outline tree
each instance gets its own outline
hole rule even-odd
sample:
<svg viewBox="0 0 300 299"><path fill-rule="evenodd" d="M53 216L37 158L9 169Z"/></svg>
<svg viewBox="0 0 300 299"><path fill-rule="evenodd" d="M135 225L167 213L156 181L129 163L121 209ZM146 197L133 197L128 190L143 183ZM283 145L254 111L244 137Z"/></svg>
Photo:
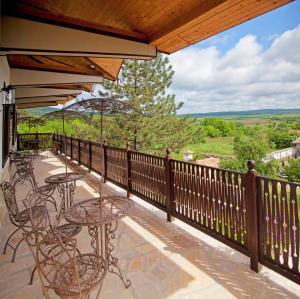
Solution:
<svg viewBox="0 0 300 299"><path fill-rule="evenodd" d="M132 112L123 116L116 118L113 126L117 126L120 130L114 130L118 138L123 139L131 136L136 126L137 128L139 141L141 150L156 153L161 153L167 147L174 149L182 146L190 141L193 136L188 130L196 120L186 118L180 118L176 117L176 111L182 106L182 102L176 105L175 100L175 96L166 92L170 86L174 72L167 57L159 53L156 58L150 61L128 60L124 62L118 83L107 81L104 82L105 91L101 93L112 97L126 100L133 108Z"/></svg>
<svg viewBox="0 0 300 299"><path fill-rule="evenodd" d="M239 136L235 138L234 143L234 149L235 159L224 159L221 163L221 167L237 171L247 171L247 160L255 160L256 164L255 168L259 174L263 175L274 176L278 173L278 162L274 160L268 162L264 162L263 159L270 150L270 144L267 136L258 131L256 134L252 129L249 136Z"/></svg>
<svg viewBox="0 0 300 299"><path fill-rule="evenodd" d="M283 170L286 175L288 180L292 182L300 182L300 159L291 159L293 160L289 160L287 164L283 167Z"/></svg>

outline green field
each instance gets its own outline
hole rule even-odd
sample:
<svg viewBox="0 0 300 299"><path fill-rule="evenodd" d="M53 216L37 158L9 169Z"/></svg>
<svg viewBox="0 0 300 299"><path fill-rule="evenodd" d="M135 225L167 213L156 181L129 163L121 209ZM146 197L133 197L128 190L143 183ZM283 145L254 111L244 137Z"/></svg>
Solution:
<svg viewBox="0 0 300 299"><path fill-rule="evenodd" d="M205 142L200 142L196 144L189 144L179 151L173 152L171 156L175 159L182 159L184 151L188 149L193 151L194 153L193 155L195 159L198 159L205 158L204 153L215 154L217 154L227 156L233 156L233 137L219 137L215 138L207 138Z"/></svg>

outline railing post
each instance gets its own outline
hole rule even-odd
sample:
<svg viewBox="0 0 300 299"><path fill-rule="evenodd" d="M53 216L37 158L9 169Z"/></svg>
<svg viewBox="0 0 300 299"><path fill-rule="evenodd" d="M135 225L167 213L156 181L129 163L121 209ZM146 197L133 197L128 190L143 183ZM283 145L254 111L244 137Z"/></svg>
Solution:
<svg viewBox="0 0 300 299"><path fill-rule="evenodd" d="M167 219L168 221L172 221L172 200L173 202L172 195L172 187L171 176L172 174L170 164L170 155L171 151L170 149L166 149L165 164L165 169L166 195L166 201Z"/></svg>
<svg viewBox="0 0 300 299"><path fill-rule="evenodd" d="M78 138L78 165L81 164L81 155L80 142L80 138Z"/></svg>
<svg viewBox="0 0 300 299"><path fill-rule="evenodd" d="M127 197L130 197L131 193L132 180L131 179L131 153L129 144L127 141L126 145L126 149L127 165Z"/></svg>
<svg viewBox="0 0 300 299"><path fill-rule="evenodd" d="M107 174L107 144L105 138L104 141L102 145L103 149L103 174L102 172L103 177L103 181L104 183L106 182Z"/></svg>
<svg viewBox="0 0 300 299"><path fill-rule="evenodd" d="M73 137L70 137L70 158L72 162L73 159Z"/></svg>
<svg viewBox="0 0 300 299"><path fill-rule="evenodd" d="M250 268L256 272L258 272L259 252L259 238L258 215L257 180L256 182L257 173L255 169L255 161L249 160L247 163L248 168L248 172L246 173L245 188L246 209L247 229L248 246L250 259Z"/></svg>
<svg viewBox="0 0 300 299"><path fill-rule="evenodd" d="M89 153L89 171L91 171L92 157L92 144L90 140L89 143L89 149L88 147Z"/></svg>

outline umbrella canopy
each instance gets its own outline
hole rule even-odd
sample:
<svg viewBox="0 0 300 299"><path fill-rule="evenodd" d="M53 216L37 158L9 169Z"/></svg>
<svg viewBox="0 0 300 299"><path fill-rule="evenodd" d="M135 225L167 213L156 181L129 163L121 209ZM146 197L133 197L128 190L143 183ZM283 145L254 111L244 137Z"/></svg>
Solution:
<svg viewBox="0 0 300 299"><path fill-rule="evenodd" d="M44 122L45 121L41 118L34 117L30 116L25 116L21 117L18 117L17 119L17 123L19 124L23 123L27 123L33 125L43 124Z"/></svg>
<svg viewBox="0 0 300 299"><path fill-rule="evenodd" d="M53 111L43 115L41 118L42 119L45 121L47 121L55 119L61 119L66 118L64 119L77 118L82 118L84 115L81 113L77 111L73 111L64 109L60 109Z"/></svg>
<svg viewBox="0 0 300 299"><path fill-rule="evenodd" d="M125 113L132 110L131 106L126 102L114 99L115 98L89 98L91 99L87 99L79 101L65 107L64 110L73 111L79 111L83 113L92 114L99 112L103 112L105 114L114 114Z"/></svg>
<svg viewBox="0 0 300 299"><path fill-rule="evenodd" d="M100 114L100 139L102 145L103 139L102 135L103 129L103 115L106 114L112 115L119 114L124 114L128 113L133 110L129 103L111 98L91 98L80 101L74 103L65 107L63 110L73 113L76 111L80 112L83 115L88 116L88 115L92 117L95 114Z"/></svg>

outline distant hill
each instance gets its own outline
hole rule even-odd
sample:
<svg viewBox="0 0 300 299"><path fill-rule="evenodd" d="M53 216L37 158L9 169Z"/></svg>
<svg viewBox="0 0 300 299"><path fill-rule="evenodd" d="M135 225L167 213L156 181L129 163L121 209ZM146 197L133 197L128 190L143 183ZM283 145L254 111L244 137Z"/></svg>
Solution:
<svg viewBox="0 0 300 299"><path fill-rule="evenodd" d="M36 108L32 108L24 109L24 111L28 112L30 115L35 116L40 116L53 111L56 110L57 110L57 108L51 107L38 107Z"/></svg>
<svg viewBox="0 0 300 299"><path fill-rule="evenodd" d="M256 110L236 111L215 112L205 113L198 113L184 114L180 114L177 116L181 116L204 117L211 117L232 118L240 118L260 116L269 116L281 114L300 114L300 109L259 109L261 110Z"/></svg>

